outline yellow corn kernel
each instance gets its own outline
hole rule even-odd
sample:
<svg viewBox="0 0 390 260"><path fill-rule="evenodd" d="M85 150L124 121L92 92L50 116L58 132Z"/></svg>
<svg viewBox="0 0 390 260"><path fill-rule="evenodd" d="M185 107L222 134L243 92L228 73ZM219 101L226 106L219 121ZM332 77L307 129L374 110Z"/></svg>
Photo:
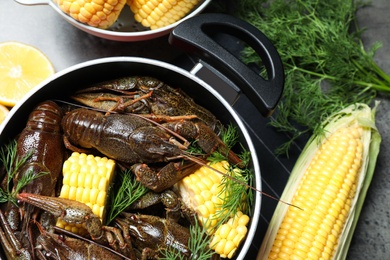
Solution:
<svg viewBox="0 0 390 260"><path fill-rule="evenodd" d="M84 188L81 201L82 202L85 204L91 200L91 195L90 197L91 191L87 186L86 188Z"/></svg>
<svg viewBox="0 0 390 260"><path fill-rule="evenodd" d="M97 188L93 188L91 189L90 190L90 198L89 202L93 204L96 204L98 199L99 191Z"/></svg>
<svg viewBox="0 0 390 260"><path fill-rule="evenodd" d="M209 212L208 208L204 205L200 205L199 207L198 205L197 212L198 214L202 216L210 216L211 213Z"/></svg>
<svg viewBox="0 0 390 260"><path fill-rule="evenodd" d="M315 258L320 259L331 259L336 250L339 239L351 205L351 198L355 197L357 183L363 155L362 129L358 127L348 127L340 129L331 135L319 148L306 170L296 190L291 202L295 207L289 207L276 235L270 254L268 259L278 259L288 257L292 259L299 257L303 259Z"/></svg>
<svg viewBox="0 0 390 260"><path fill-rule="evenodd" d="M127 3L134 14L134 19L141 24L146 27L150 27L150 29L157 29L171 24L176 22L181 19L191 11L201 0L147 0L149 1L141 0L127 0Z"/></svg>
<svg viewBox="0 0 390 260"><path fill-rule="evenodd" d="M100 190L98 195L97 200L95 205L97 205L101 207L105 205L106 195L106 191L102 190Z"/></svg>
<svg viewBox="0 0 390 260"><path fill-rule="evenodd" d="M100 216L100 206L98 204L94 204L92 208L92 211L95 215Z"/></svg>
<svg viewBox="0 0 390 260"><path fill-rule="evenodd" d="M68 198L72 200L76 200L77 187L73 186L72 185L69 189L69 191Z"/></svg>
<svg viewBox="0 0 390 260"><path fill-rule="evenodd" d="M66 184L63 184L63 185L60 192L60 197L68 196L69 193L70 195L70 186Z"/></svg>
<svg viewBox="0 0 390 260"><path fill-rule="evenodd" d="M55 0L61 10L79 22L87 24L94 27L105 29L111 26L118 18L122 9L123 9L126 4L126 0Z"/></svg>
<svg viewBox="0 0 390 260"><path fill-rule="evenodd" d="M222 225L219 231L219 234L221 238L227 238L227 237L229 234L232 228L230 225Z"/></svg>
<svg viewBox="0 0 390 260"><path fill-rule="evenodd" d="M211 201L213 197L213 195L210 190L202 190L200 194L201 198L199 198L199 200L203 199L203 201ZM205 204L203 203L205 202L201 203L201 204Z"/></svg>
<svg viewBox="0 0 390 260"><path fill-rule="evenodd" d="M105 157L101 157L74 152L63 164L63 185L60 193L60 197L79 201L89 206L96 215L103 221L105 217L105 206L107 199L108 190L114 174L115 166L115 161L112 160ZM82 226L77 226L77 228L73 228L74 225L68 224L64 222L59 218L57 221L57 225L68 230L74 230L81 234L86 233Z"/></svg>

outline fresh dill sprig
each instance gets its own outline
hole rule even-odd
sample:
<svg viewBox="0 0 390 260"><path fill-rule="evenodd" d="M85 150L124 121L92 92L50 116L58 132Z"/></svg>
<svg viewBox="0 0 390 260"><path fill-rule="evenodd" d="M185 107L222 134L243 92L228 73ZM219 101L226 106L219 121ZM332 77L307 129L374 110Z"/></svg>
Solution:
<svg viewBox="0 0 390 260"><path fill-rule="evenodd" d="M255 26L265 34L275 46L281 57L285 71L285 89L281 100L270 124L280 131L288 133L292 140L279 149L279 153L286 152L293 141L302 136L321 133L320 123L329 115L351 104L372 102L378 92L390 94L390 78L373 60L375 52L382 44L376 43L367 51L360 38L363 31L357 26L356 11L366 4L361 1L347 0L343 1L337 0L320 1L314 0L243 0L238 3L238 16ZM261 59L252 48L248 47L243 52L243 60L247 63L257 64L262 67Z"/></svg>
<svg viewBox="0 0 390 260"><path fill-rule="evenodd" d="M231 149L237 144L239 139L239 135L237 129L234 125L228 123L227 127L222 129L220 134L220 138L227 148L226 151L230 150ZM225 160L227 160L227 154L223 153L220 152L222 151L216 151L210 155L207 159L211 162L219 162ZM246 165L245 162L244 165Z"/></svg>
<svg viewBox="0 0 390 260"><path fill-rule="evenodd" d="M159 258L159 259L164 260L187 260L188 258L188 257L178 250L172 247L163 247L159 248L159 251L161 255Z"/></svg>
<svg viewBox="0 0 390 260"><path fill-rule="evenodd" d="M111 205L106 222L108 226L119 214L127 208L134 202L145 194L150 190L140 183L141 182L136 181L130 169L125 171L121 171L117 172L116 180L118 180L115 186L110 198L112 207Z"/></svg>
<svg viewBox="0 0 390 260"><path fill-rule="evenodd" d="M247 168L242 169L236 168L229 166L228 173L229 176L233 177L233 179L227 176L223 176L221 183L222 189L218 195L223 201L221 205L221 209L217 211L214 217L219 220L217 226L221 224L226 222L231 216L236 214L240 209L244 214L251 215L251 206L253 205L254 195L251 189L247 187L253 185L253 177L254 175L251 169ZM242 183L247 183L249 186L242 185Z"/></svg>
<svg viewBox="0 0 390 260"><path fill-rule="evenodd" d="M221 153L217 151L217 152L212 153L207 159L209 161L213 163L218 162L225 160L227 159L226 155Z"/></svg>
<svg viewBox="0 0 390 260"><path fill-rule="evenodd" d="M235 146L236 143L238 142L239 136L238 132L236 127L231 124L230 124L226 126L228 127L222 129L221 132L221 139L226 146L230 149Z"/></svg>
<svg viewBox="0 0 390 260"><path fill-rule="evenodd" d="M209 246L211 237L208 234L206 229L199 224L197 219L195 217L194 225L189 226L190 236L188 243L188 247L192 255L189 257L180 252L176 249L170 247L166 248L160 248L160 252L163 256L159 259L166 260L185 260L189 259L200 260L207 260L211 259L214 253Z"/></svg>
<svg viewBox="0 0 390 260"><path fill-rule="evenodd" d="M190 233L189 248L192 254L190 259L202 260L206 260L211 259L211 258L214 253L209 247L210 243L210 236L208 236L207 230L198 223L195 218L195 225L191 225L190 228Z"/></svg>
<svg viewBox="0 0 390 260"><path fill-rule="evenodd" d="M238 169L236 166L230 165L227 171L228 176L223 176L221 183L222 188L219 195L217 195L224 199L220 210L215 214L215 218L219 220L219 224L226 222L230 216L240 210L244 213L250 215L251 210L250 207L253 203L254 198L252 190L247 187L252 186L254 175L252 171L248 166L252 155L242 145L241 148L242 152L238 155L241 160L244 167ZM221 133L221 139L229 149L235 146L238 142L239 135L236 127L230 124ZM211 162L211 164L226 160L227 160L227 155L217 150L206 159ZM243 185L244 183L248 185Z"/></svg>
<svg viewBox="0 0 390 260"><path fill-rule="evenodd" d="M13 180L16 175L22 167L32 155L33 153L32 151L28 152L25 156L19 157L17 155L17 141L13 140L0 149L0 161L6 171L7 179L5 189L6 190L0 189L0 203L11 202L17 206L17 202L16 195L27 185L31 182L40 177L50 173L46 172L33 173L35 172L31 169L28 169L26 173L20 174L20 178L17 183L16 187L12 187Z"/></svg>
<svg viewBox="0 0 390 260"><path fill-rule="evenodd" d="M242 151L239 155L238 153L239 158L242 160L242 165L248 166L250 162L251 158L251 152L247 150L242 146L241 147ZM253 176L253 173L252 174Z"/></svg>
<svg viewBox="0 0 390 260"><path fill-rule="evenodd" d="M198 141L196 140L194 140L190 145L186 151L189 154L193 156L204 156L205 154L205 153L202 148L198 145Z"/></svg>

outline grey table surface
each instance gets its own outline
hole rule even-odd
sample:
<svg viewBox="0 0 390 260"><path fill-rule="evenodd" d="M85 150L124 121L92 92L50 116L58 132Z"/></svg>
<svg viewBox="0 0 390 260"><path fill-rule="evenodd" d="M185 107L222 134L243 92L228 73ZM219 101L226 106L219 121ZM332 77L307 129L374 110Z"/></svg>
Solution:
<svg viewBox="0 0 390 260"><path fill-rule="evenodd" d="M144 57L168 61L180 55L179 51L169 46L166 36L145 42L133 42L129 43L109 41L92 36L75 28L61 18L51 7L46 5L36 6L23 6L11 0L0 0L0 42L7 41L17 41L29 44L38 48L46 54L52 62L56 70L59 71L81 62L103 57L120 56L133 56ZM389 205L390 195L390 181L388 177L390 166L390 112L390 105L389 96L378 95L377 99L381 101L377 116L377 124L383 139L376 170L349 250L348 259L390 259L390 209ZM390 15L390 0L372 0L370 5L358 11L358 19L360 26L367 28L362 37L365 46L370 47L376 41L382 42L383 46L376 53L375 60L382 69L390 74Z"/></svg>

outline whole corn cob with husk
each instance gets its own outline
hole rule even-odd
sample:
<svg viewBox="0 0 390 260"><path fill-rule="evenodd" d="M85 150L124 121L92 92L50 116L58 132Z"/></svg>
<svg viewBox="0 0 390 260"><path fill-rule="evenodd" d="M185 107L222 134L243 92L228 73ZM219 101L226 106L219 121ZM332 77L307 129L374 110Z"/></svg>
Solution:
<svg viewBox="0 0 390 260"><path fill-rule="evenodd" d="M366 104L356 104L346 108L330 117L323 125L324 135L313 135L305 147L296 163L283 193L280 199L290 203L294 206L279 203L275 211L262 244L257 259L345 259L355 226L369 185L373 175L380 144L381 138L375 126L375 109L371 110Z"/></svg>
<svg viewBox="0 0 390 260"><path fill-rule="evenodd" d="M87 24L94 27L105 29L111 26L118 18L122 10L126 4L126 0L55 0L61 10L76 20L82 23Z"/></svg>
<svg viewBox="0 0 390 260"><path fill-rule="evenodd" d="M229 196L230 189L223 189L225 185L223 175L205 166L203 166L193 173L189 175L179 182L177 186L183 201L187 206L195 211L201 224L207 229L207 233L213 237L209 247L222 257L227 258L232 258L237 249L247 234L247 226L250 220L249 216L243 213L248 207L243 194L241 207L229 212L223 206L226 200L232 199ZM213 168L225 174L229 174L229 163L226 161L222 161L209 165ZM240 175L240 169L235 169L231 175L236 177Z"/></svg>
<svg viewBox="0 0 390 260"><path fill-rule="evenodd" d="M83 153L73 152L69 158L63 163L63 183L59 197L79 201L89 206L94 214L100 217L102 223L104 223L106 210L106 205L109 189L114 175L115 167L115 161L104 157L89 155ZM81 224L68 224L58 217L56 225L57 226L73 232L74 233L83 234L86 232Z"/></svg>
<svg viewBox="0 0 390 260"><path fill-rule="evenodd" d="M188 14L201 0L127 0L128 6L129 4L131 10L134 14L134 19L145 27L150 27L151 30L156 29L167 26L176 22Z"/></svg>

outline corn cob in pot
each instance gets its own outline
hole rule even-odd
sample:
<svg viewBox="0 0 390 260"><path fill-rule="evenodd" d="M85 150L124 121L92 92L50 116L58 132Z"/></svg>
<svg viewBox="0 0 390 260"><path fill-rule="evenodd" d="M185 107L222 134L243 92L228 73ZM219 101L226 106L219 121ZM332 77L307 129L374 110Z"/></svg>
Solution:
<svg viewBox="0 0 390 260"><path fill-rule="evenodd" d="M89 155L83 153L73 152L71 156L64 162L63 169L63 183L59 197L78 201L83 203L90 207L95 215L99 216L103 224L105 222L106 204L109 190L115 170L115 161L104 157ZM58 218L56 225L57 226L78 234L85 234L86 231L81 224L71 224L67 223L60 218Z"/></svg>
<svg viewBox="0 0 390 260"><path fill-rule="evenodd" d="M249 209L246 203L246 195L241 193L242 198L238 208L232 209L228 212L224 205L227 200L232 200L231 193L231 189L227 188L226 180L219 172L226 174L230 174L236 178L241 176L240 170L237 169L229 170L229 164L226 160L209 165L217 171L204 166L188 176L178 183L177 187L181 195L183 202L197 213L199 221L207 230L208 235L212 237L209 245L212 250L224 258L232 258L246 236L247 232L247 226L251 218L247 214L243 213Z"/></svg>
<svg viewBox="0 0 390 260"><path fill-rule="evenodd" d="M281 200L289 202L294 206L289 206L279 203L271 220L257 259L344 259L352 236L365 194L372 177L380 144L381 138L375 126L375 111L363 104L355 104L331 116L323 125L324 135L313 135L305 147L295 165L282 196Z"/></svg>

